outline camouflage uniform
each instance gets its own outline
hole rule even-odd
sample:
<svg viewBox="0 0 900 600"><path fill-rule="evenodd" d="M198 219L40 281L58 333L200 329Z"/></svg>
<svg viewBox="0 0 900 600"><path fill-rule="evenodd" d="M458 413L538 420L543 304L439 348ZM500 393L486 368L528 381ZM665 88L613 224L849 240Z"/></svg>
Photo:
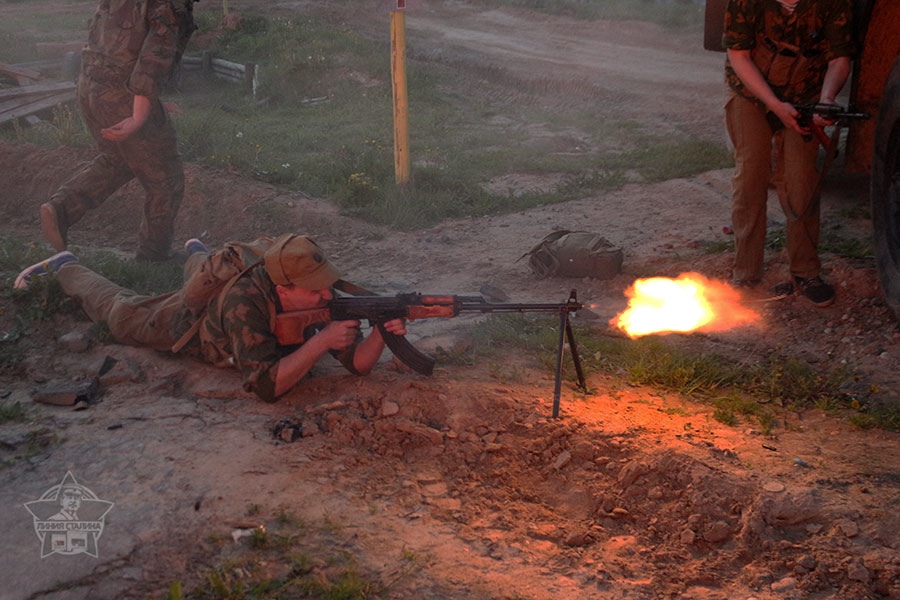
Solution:
<svg viewBox="0 0 900 600"><path fill-rule="evenodd" d="M282 309L275 288L263 264L254 264L253 257L272 240L266 238L250 244L230 244L221 252L192 254L185 263L184 274L185 283L180 290L157 296L144 296L116 285L77 262L66 263L55 275L66 294L78 299L92 321L107 324L113 339L120 343L168 351L191 329L191 325L200 319L199 336L193 336L183 351L220 367L236 366L241 373L244 389L269 402L276 401L275 384L278 361L300 346L281 346L273 332L274 316ZM357 374L353 366L355 344L344 350L330 353L352 373ZM310 325L305 333L308 339L325 323ZM237 278L222 288L222 275ZM242 266L235 277L234 263ZM218 286L211 297L210 286ZM243 264L253 265L244 271Z"/></svg>
<svg viewBox="0 0 900 600"><path fill-rule="evenodd" d="M83 120L97 143L100 153L79 172L63 184L51 199L66 228L78 221L87 211L98 207L114 192L134 178L138 179L147 194L140 228L138 258L158 260L167 258L172 240L174 221L184 194L183 164L177 150L175 129L159 98L162 86L167 82L183 51L193 27L190 3L185 0L101 0L90 24L88 41L82 53L82 64L78 87L78 99ZM126 141L114 142L103 139L99 131L131 116L134 95L147 96L152 103L148 121Z"/></svg>
<svg viewBox="0 0 900 600"><path fill-rule="evenodd" d="M781 205L787 217L787 248L792 276L807 278L819 276L821 265L817 251L819 235L819 204L812 199L817 177L818 143L785 128L774 134L766 119L765 106L748 92L727 60L724 74L731 93L726 104L726 122L735 152L734 189L732 218L736 249L733 278L737 280L756 281L762 278L766 229L766 204L770 179L774 182ZM818 99L829 61L839 57L850 57L854 50L851 25L851 8L848 0L800 0L793 13L785 12L776 0L728 0L723 41L724 49L747 50L774 93L783 101L798 103L814 102ZM773 134L776 154L775 174L772 178Z"/></svg>

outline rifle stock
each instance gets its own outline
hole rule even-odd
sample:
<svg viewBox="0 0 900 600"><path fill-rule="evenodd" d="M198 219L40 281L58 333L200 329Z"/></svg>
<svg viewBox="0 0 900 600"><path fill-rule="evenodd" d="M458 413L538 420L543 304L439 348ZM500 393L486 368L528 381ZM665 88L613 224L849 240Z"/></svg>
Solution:
<svg viewBox="0 0 900 600"><path fill-rule="evenodd" d="M492 313L497 312L549 312L566 315L583 308L573 289L569 298L565 303L516 304L512 303L488 303L482 296L426 295L414 292L399 294L395 296L351 296L334 298L326 307L299 311L289 311L276 315L274 331L281 345L296 345L304 342L307 328L313 324L344 320L365 320L374 326L378 326L387 346L395 356L418 373L430 375L436 359L419 351L405 337L392 334L384 329L383 322L399 318L412 320L430 318L452 318L464 312Z"/></svg>

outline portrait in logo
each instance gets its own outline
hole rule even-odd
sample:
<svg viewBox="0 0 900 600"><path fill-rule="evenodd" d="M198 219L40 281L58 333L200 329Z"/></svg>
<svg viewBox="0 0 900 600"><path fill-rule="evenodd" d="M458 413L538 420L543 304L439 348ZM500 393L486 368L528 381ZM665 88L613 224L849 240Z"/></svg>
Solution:
<svg viewBox="0 0 900 600"><path fill-rule="evenodd" d="M105 517L115 503L99 499L89 488L79 484L71 472L67 472L60 483L50 488L37 500L25 503L25 507L33 515L35 531L41 543L41 558L54 554L69 555L85 554L98 558L98 543L105 525Z"/></svg>

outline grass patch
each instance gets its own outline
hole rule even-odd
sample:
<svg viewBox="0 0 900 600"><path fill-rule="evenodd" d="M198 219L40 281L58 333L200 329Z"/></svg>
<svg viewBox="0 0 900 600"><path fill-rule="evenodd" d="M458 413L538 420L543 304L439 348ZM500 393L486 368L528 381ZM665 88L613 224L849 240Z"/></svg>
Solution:
<svg viewBox="0 0 900 600"><path fill-rule="evenodd" d="M26 355L28 348L35 343L27 333L36 327L51 320L54 316L83 314L79 303L65 294L56 279L51 276L33 278L26 290L13 289L14 279L22 269L55 253L45 245L0 235L0 316L4 317L5 329L0 332L0 372L13 372ZM125 288L147 295L161 294L179 288L182 281L182 267L174 262L166 263L139 263L121 258L109 251L87 252L79 257L82 264ZM92 334L96 339L107 340L109 336L108 329L102 325L95 325Z"/></svg>
<svg viewBox="0 0 900 600"><path fill-rule="evenodd" d="M854 410L848 419L860 427L876 427L893 431L900 431L900 409L861 407L860 401L845 394L841 387L851 376L842 368L821 370L790 356L774 353L759 363L747 365L720 355L686 351L675 340L659 336L649 336L633 340L608 336L575 322L575 335L582 364L586 372L599 371L624 376L630 384L659 388L677 393L714 407L713 418L725 424L736 425L747 420L755 421L763 433L769 433L777 422L777 411L783 409L817 408L833 412ZM497 314L486 317L473 332L471 342L454 353L443 352L439 360L453 364L472 364L509 355L514 349L536 356L545 368L555 370L559 327L558 318L542 315L524 314L504 315ZM521 380L521 375L508 363L490 363L489 368L496 378L506 381ZM574 369L567 367L563 370L568 380L575 381Z"/></svg>
<svg viewBox="0 0 900 600"><path fill-rule="evenodd" d="M426 558L404 548L396 558L383 557L394 562L393 579L385 583L377 581L378 577L358 564L354 557L352 539L339 539L342 534L327 524L311 528L298 519L280 513L272 518L272 528L260 526L253 531L263 532L243 537L237 546L228 538L218 540L220 556L216 566L203 573L199 583L190 587L181 581L172 581L166 596L166 600L231 600L305 598L324 600L361 600L386 596L393 584L421 567Z"/></svg>
<svg viewBox="0 0 900 600"><path fill-rule="evenodd" d="M80 257L81 262L87 267L108 279L125 288L144 295L156 295L166 293L180 288L183 281L183 266L176 261L171 261L159 263L143 263L132 260L124 260L114 253L105 251L91 251Z"/></svg>
<svg viewBox="0 0 900 600"><path fill-rule="evenodd" d="M595 100L604 90L582 89L579 83L531 80L468 56L436 56L413 47L408 48L407 73L412 168L410 185L396 186L393 161L393 121L389 39L386 15L378 13L379 29L334 19L333 10L312 10L288 17L243 14L237 28L220 28L221 6L201 3L194 8L202 32L217 32L193 39L187 54L209 51L213 56L260 65L261 87L256 97L243 96L240 87L212 78L187 84L183 92L168 94L185 110L176 120L181 154L187 161L230 169L287 189L334 200L346 214L406 230L426 228L447 219L501 214L574 199L616 188L630 181L661 181L731 164L726 148L684 135L661 135L639 120L623 116L618 105L628 99ZM92 6L80 3L64 10L48 0L32 0L26 10L16 11L0 28L17 39L10 47L29 47L45 38L83 39ZM635 18L673 24L672 13L700 14L700 6L624 1L598 3L569 0L520 2L492 0L492 6L514 6L586 19ZM93 145L72 105L58 109L35 128L17 124L0 130L3 139L55 147ZM489 190L487 183L511 172L549 178L544 192L520 194ZM583 95L587 102L562 109L546 99ZM0 61L15 62L15 55L0 53ZM510 86L519 92L510 98Z"/></svg>
<svg viewBox="0 0 900 600"><path fill-rule="evenodd" d="M15 402L13 403L8 403L0 404L0 424L11 422L20 422L26 420L26 413L19 402Z"/></svg>
<svg viewBox="0 0 900 600"><path fill-rule="evenodd" d="M49 117L40 121L34 125L25 126L21 120L13 120L11 134L6 137L17 143L25 143L51 147L61 146L78 147L88 147L93 145L93 140L83 124L74 104L64 104L51 108Z"/></svg>
<svg viewBox="0 0 900 600"><path fill-rule="evenodd" d="M870 257L874 256L874 250L870 239L847 238L839 236L830 232L826 234L821 247L822 250L846 258L851 258L858 259Z"/></svg>
<svg viewBox="0 0 900 600"><path fill-rule="evenodd" d="M860 407L859 412L850 416L849 419L853 424L862 429L872 429L877 428L891 431L900 432L900 406L892 405L880 406L864 408Z"/></svg>
<svg viewBox="0 0 900 600"><path fill-rule="evenodd" d="M77 0L61 3L50 0L7 1L4 10L4 17L0 22L0 45L3 62L20 63L35 60L35 44L40 42L49 43L83 40L87 36L88 22L94 10L95 2Z"/></svg>

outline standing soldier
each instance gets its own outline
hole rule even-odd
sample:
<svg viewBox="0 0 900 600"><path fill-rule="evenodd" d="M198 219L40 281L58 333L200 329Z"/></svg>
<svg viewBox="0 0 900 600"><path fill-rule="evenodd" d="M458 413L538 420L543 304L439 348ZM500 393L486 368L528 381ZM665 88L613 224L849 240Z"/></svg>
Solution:
<svg viewBox="0 0 900 600"><path fill-rule="evenodd" d="M45 238L58 252L66 249L68 231L86 212L99 206L114 192L136 177L146 192L136 259L159 262L169 257L174 221L184 194L183 164L177 150L176 131L158 95L177 66L194 26L191 0L100 0L90 24L88 40L82 52L78 96L82 116L98 146L99 154L59 188L49 201L40 207L41 228Z"/></svg>
<svg viewBox="0 0 900 600"><path fill-rule="evenodd" d="M782 208L787 218L786 232L789 266L793 284L803 296L817 306L829 306L835 299L835 289L821 278L821 265L817 250L820 226L820 207L814 192L818 176L816 165L819 143L808 128L798 122L799 113L793 104L819 102L832 105L848 78L854 46L851 25L851 8L849 0L727 0L723 44L727 52L726 77L730 92L725 109L727 128L734 145L735 159L732 218L736 249L733 274L735 286L754 287L762 280L767 218L766 207L774 141L776 161L774 182ZM820 127L831 123L816 114L813 124Z"/></svg>

